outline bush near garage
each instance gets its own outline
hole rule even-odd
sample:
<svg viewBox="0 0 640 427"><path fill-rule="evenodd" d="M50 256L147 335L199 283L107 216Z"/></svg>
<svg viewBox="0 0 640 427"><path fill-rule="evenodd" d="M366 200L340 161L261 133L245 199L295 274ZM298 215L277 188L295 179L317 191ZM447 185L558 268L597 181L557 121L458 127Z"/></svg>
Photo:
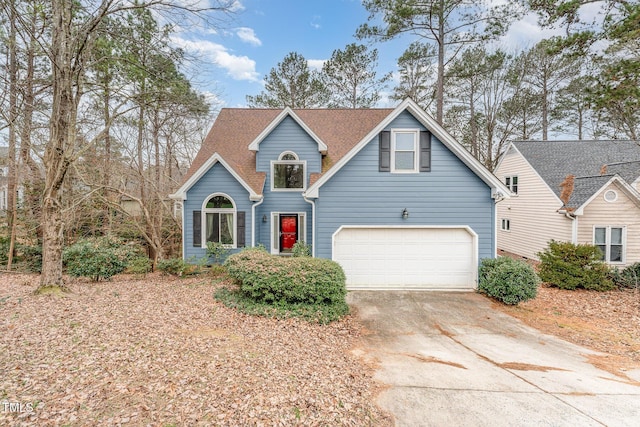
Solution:
<svg viewBox="0 0 640 427"><path fill-rule="evenodd" d="M532 267L525 262L506 257L501 257L494 259L483 259L479 271L479 280L478 291L502 302L508 305L516 305L519 303L536 297L540 279Z"/></svg>
<svg viewBox="0 0 640 427"><path fill-rule="evenodd" d="M224 290L216 296L228 305L233 305L246 311L261 314L274 315L279 317L296 316L324 323L335 320L349 312L345 299L346 295L345 274L339 264L327 259L304 257L283 257L271 255L262 248L248 248L227 258L224 264L230 277L240 286L234 296L229 290Z"/></svg>
<svg viewBox="0 0 640 427"><path fill-rule="evenodd" d="M560 242L551 240L546 249L538 254L539 259L538 272L541 280L552 286L562 289L573 290L579 288L590 290L605 291L613 289L615 285L611 278L611 271L608 265L602 261L602 253L598 247L590 244L575 244L568 242Z"/></svg>

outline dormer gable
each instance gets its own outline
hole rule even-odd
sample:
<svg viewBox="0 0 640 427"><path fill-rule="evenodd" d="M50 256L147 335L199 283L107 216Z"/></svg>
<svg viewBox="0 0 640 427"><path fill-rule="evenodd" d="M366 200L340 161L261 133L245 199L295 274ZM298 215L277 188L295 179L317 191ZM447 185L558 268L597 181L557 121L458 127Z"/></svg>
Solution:
<svg viewBox="0 0 640 427"><path fill-rule="evenodd" d="M259 151L259 145L285 118L290 117L318 144L318 151L322 154L327 154L327 146L309 127L291 108L287 107L250 143L248 149L251 151Z"/></svg>

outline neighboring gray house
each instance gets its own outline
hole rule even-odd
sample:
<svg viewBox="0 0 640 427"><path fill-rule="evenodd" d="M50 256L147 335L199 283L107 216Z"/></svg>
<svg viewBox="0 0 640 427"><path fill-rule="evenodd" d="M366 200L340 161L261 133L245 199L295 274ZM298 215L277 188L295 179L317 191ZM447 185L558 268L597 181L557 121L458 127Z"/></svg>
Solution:
<svg viewBox="0 0 640 427"><path fill-rule="evenodd" d="M498 249L509 253L536 260L538 253L546 248L550 240L594 244L600 246L605 262L622 267L640 261L640 195L638 191L640 180L640 150L639 141L519 141L511 143L494 172L515 194L508 200L498 205Z"/></svg>
<svg viewBox="0 0 640 427"><path fill-rule="evenodd" d="M297 240L312 245L313 256L336 260L346 271L348 288L405 289L471 289L476 287L478 262L482 258L492 258L496 255L495 197L507 194L508 189L413 101L407 100L394 109L222 109L180 187L171 197L182 202L184 259L204 257L207 241L222 242L234 251L245 246L263 245L273 254L288 255Z"/></svg>

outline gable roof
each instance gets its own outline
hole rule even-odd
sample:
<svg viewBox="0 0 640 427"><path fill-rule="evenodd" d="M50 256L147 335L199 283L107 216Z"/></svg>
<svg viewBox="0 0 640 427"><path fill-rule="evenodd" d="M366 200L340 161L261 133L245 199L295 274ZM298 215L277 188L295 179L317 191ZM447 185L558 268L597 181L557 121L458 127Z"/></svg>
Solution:
<svg viewBox="0 0 640 427"><path fill-rule="evenodd" d="M581 207L586 203L615 177L624 186L633 191L628 185L640 177L640 141L607 140L589 141L512 141L512 146L516 148L556 195L559 199L562 191L561 185L567 176L572 174L575 178L573 191L566 207L574 209Z"/></svg>
<svg viewBox="0 0 640 427"><path fill-rule="evenodd" d="M253 109L225 108L221 110L187 173L183 179L181 186L171 197L184 200L189 189L205 172L217 162L211 160L213 156L219 161L224 158L224 166L249 190L252 201L258 199L262 196L266 177L265 173L256 171L256 153L259 149L260 142L287 117L292 117L318 144L318 150L325 155L322 162L322 173L312 174L307 192L310 197L317 197L317 189L346 163L377 134L403 111L407 110L426 127L492 188L499 189L505 196L509 192L501 182L456 141L440 126L411 100L406 100L396 108L349 109Z"/></svg>

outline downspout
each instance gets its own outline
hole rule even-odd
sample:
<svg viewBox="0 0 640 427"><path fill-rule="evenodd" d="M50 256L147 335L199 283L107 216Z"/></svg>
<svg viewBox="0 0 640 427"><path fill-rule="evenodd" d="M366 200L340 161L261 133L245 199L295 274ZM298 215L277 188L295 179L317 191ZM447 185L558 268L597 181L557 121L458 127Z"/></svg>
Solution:
<svg viewBox="0 0 640 427"><path fill-rule="evenodd" d="M255 227L256 221L255 217L256 207L260 205L264 202L264 197L262 197L258 202L253 204L252 207L252 214L251 235L251 247L255 247Z"/></svg>
<svg viewBox="0 0 640 427"><path fill-rule="evenodd" d="M315 236L316 230L316 208L315 201L313 200L309 200L303 193L303 198L306 202L311 204L312 206L312 257L314 257L315 259L316 253L316 240L315 242L316 234Z"/></svg>
<svg viewBox="0 0 640 427"><path fill-rule="evenodd" d="M567 211L564 211L564 216L572 220L572 242L573 244L577 244L577 240L578 240L577 236L578 228L578 220L576 216Z"/></svg>

